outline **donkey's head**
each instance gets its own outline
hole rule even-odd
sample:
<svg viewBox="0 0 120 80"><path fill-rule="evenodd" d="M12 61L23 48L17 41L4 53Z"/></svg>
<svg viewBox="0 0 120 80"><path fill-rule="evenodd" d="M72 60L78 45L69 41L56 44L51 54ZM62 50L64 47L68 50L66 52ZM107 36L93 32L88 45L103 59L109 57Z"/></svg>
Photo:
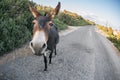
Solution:
<svg viewBox="0 0 120 80"><path fill-rule="evenodd" d="M51 11L51 12L47 14L46 12L45 15L42 16L34 7L33 8L31 4L29 7L31 12L35 19L33 21L34 24L33 29L33 37L31 42L30 43L30 47L33 53L37 55L39 54L39 55L43 54L47 47L47 43L48 39L49 35L48 37L48 32L50 29L50 27L52 23L52 21L51 21L54 16L57 15L60 9L61 4L59 3L61 2L59 2L55 9Z"/></svg>

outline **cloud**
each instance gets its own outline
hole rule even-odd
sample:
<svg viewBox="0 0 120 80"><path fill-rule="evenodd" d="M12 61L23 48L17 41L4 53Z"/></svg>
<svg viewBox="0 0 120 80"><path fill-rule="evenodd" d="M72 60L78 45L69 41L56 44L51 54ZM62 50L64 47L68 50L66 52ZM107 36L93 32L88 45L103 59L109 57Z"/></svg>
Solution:
<svg viewBox="0 0 120 80"><path fill-rule="evenodd" d="M91 13L87 11L80 11L79 13L83 18L88 19L95 22L95 23L105 25L105 21L106 22L104 19L100 18L93 13Z"/></svg>
<svg viewBox="0 0 120 80"><path fill-rule="evenodd" d="M95 23L99 24L110 27L113 27L113 29L120 29L120 26L116 23L115 25L115 22L111 22L111 20L109 20L105 18L105 19L100 17L95 14L88 11L81 11L77 13L83 17L83 18L88 19L95 22Z"/></svg>

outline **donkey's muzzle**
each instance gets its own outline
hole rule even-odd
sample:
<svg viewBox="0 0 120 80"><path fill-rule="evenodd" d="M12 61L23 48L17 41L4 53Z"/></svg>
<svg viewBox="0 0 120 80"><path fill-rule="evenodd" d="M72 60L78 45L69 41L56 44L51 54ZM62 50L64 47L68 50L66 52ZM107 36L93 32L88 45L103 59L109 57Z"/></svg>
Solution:
<svg viewBox="0 0 120 80"><path fill-rule="evenodd" d="M38 56L42 56L44 54L41 53L42 51L41 47L40 49L36 50L35 49L35 54L34 55Z"/></svg>
<svg viewBox="0 0 120 80"><path fill-rule="evenodd" d="M30 42L30 47L34 55L40 56L43 55L47 48L47 44L45 43L41 46L36 46L38 45L35 46L34 47L32 42Z"/></svg>

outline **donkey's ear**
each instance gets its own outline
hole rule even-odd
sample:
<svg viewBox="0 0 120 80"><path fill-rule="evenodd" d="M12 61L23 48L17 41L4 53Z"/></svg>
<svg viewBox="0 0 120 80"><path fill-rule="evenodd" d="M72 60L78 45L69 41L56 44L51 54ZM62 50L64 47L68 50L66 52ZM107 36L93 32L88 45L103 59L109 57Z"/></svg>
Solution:
<svg viewBox="0 0 120 80"><path fill-rule="evenodd" d="M54 15L57 15L60 9L61 5L61 3L59 1L58 4L55 9L54 13L56 14Z"/></svg>
<svg viewBox="0 0 120 80"><path fill-rule="evenodd" d="M61 4L59 1L58 4L55 9L51 11L49 15L48 15L51 19L55 17L54 16L58 14L59 10L60 10Z"/></svg>
<svg viewBox="0 0 120 80"><path fill-rule="evenodd" d="M29 5L29 8L31 12L34 17L35 18L37 18L42 15L34 8L33 7L30 3Z"/></svg>

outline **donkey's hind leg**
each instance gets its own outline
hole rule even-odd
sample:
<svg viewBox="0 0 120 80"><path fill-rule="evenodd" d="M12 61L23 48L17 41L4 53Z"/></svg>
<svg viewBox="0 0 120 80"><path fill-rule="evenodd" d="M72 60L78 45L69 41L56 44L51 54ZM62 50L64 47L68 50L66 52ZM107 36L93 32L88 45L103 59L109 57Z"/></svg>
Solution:
<svg viewBox="0 0 120 80"><path fill-rule="evenodd" d="M51 64L52 54L53 54L53 50L51 50L49 57L49 64Z"/></svg>
<svg viewBox="0 0 120 80"><path fill-rule="evenodd" d="M54 49L55 51L55 55L57 55L56 49L56 45Z"/></svg>

